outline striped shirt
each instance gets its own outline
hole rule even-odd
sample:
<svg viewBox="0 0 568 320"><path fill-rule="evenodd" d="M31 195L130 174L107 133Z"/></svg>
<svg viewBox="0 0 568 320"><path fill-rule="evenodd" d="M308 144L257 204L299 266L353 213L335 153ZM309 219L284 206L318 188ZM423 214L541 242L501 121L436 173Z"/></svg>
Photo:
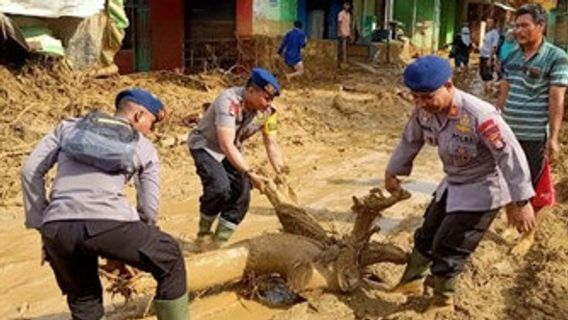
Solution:
<svg viewBox="0 0 568 320"><path fill-rule="evenodd" d="M546 140L548 133L549 111L549 90L551 86L568 86L568 56L563 50L545 41L535 55L526 60L521 48L514 49L503 63L503 70L509 85L509 91L504 111L503 116L512 129L518 139L522 141L541 141Z"/></svg>

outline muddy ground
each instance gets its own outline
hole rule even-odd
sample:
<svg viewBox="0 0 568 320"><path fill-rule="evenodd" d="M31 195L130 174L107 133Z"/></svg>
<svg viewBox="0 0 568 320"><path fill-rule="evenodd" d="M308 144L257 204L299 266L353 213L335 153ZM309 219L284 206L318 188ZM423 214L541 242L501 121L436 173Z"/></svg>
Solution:
<svg viewBox="0 0 568 320"><path fill-rule="evenodd" d="M151 138L157 143L162 162L162 206L159 223L162 229L183 240L193 241L198 219L198 199L201 189L184 141L195 117L199 114L203 103L211 101L225 85L240 81L215 75L188 76L171 72L132 75L93 80L68 73L54 65L47 70L32 67L16 73L0 68L0 266L0 319L69 319L67 308L49 267L40 265L39 237L36 231L24 230L22 202L18 175L20 165L36 141L64 117L78 115L92 109L112 110L113 98L122 88L136 85L151 89L164 100L169 110L169 118ZM330 231L344 234L354 219L349 209L352 195L365 194L370 187L381 186L384 167L412 108L409 98L400 82L401 69L366 70L353 66L327 81L304 81L294 84L284 83L284 95L275 102L284 108L279 135L280 144L291 171L290 181L299 196L300 203ZM456 314L446 319L568 319L568 226L566 174L558 171L556 177L561 203L545 216L544 224L537 234L537 241L525 257L514 256L508 252L518 236L506 226L504 215L499 216L460 278ZM190 306L192 319L287 319L423 319L419 311L426 305L426 298L412 298L386 293L384 289L393 286L402 271L402 266L380 264L372 267L374 283L368 283L351 295L317 295L307 301L288 308L271 308L230 291L195 297ZM411 248L413 230L420 225L423 211L442 174L435 150L426 147L417 159L413 176L403 181L414 197L389 209L378 223L383 229L374 236L377 240L396 244L407 250ZM255 191L249 214L230 242L278 231L279 224L268 201ZM260 139L256 137L245 149L246 156L258 167L269 167ZM115 316L122 300L107 296L105 302L108 313ZM478 91L476 81L459 78L458 82L464 89Z"/></svg>

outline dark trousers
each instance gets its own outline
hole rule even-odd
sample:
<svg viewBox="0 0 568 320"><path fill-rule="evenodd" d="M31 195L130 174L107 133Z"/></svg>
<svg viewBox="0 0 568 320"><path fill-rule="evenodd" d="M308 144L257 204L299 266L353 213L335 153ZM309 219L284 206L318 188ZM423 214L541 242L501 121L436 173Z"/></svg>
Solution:
<svg viewBox="0 0 568 320"><path fill-rule="evenodd" d="M528 163L531 175L531 180L534 188L536 188L540 178L542 171L544 167L546 147L547 141L546 140L542 141L519 141L520 144L526 156Z"/></svg>
<svg viewBox="0 0 568 320"><path fill-rule="evenodd" d="M461 67L459 66L463 65L466 67L468 66L469 62L469 52L461 52L458 50L455 57L455 66L457 67Z"/></svg>
<svg viewBox="0 0 568 320"><path fill-rule="evenodd" d="M425 220L421 228L416 231L414 237L415 249L423 255L431 259L432 263L431 271L433 275L443 277L454 277L463 271L466 262L471 253L476 249L486 231L488 230L499 209L490 210L481 212L446 212L446 208L447 192L445 192L439 203L434 198L426 210L425 215Z"/></svg>
<svg viewBox="0 0 568 320"><path fill-rule="evenodd" d="M480 75L483 81L493 81L494 79L494 74L493 76L494 70L494 66L493 64L489 64L489 58L480 57L479 63L480 65Z"/></svg>
<svg viewBox="0 0 568 320"><path fill-rule="evenodd" d="M141 222L123 222L103 220L58 221L47 223L41 227L41 233L47 260L50 264L55 274L57 282L63 294L67 295L67 300L73 319L83 320L100 319L104 314L102 299L102 288L98 271L98 256L113 259L150 273L158 283L155 298L162 300L171 300L179 298L187 292L186 274L184 260L177 243L171 236L158 230L155 226L150 226Z"/></svg>
<svg viewBox="0 0 568 320"><path fill-rule="evenodd" d="M347 62L347 50L350 37L345 37L339 36L338 41L338 64L345 63Z"/></svg>
<svg viewBox="0 0 568 320"><path fill-rule="evenodd" d="M196 166L196 171L201 180L203 188L203 193L200 199L200 209L202 214L213 218L220 214L221 218L233 224L238 225L243 219L249 208L250 200L250 192L251 186L248 177L236 170L226 158L220 163L204 150L198 149L196 150L190 150Z"/></svg>

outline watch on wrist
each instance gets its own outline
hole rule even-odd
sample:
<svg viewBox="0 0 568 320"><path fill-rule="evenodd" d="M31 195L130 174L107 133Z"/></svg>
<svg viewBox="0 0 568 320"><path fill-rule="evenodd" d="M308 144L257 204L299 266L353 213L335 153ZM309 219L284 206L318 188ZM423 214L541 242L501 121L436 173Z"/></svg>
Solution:
<svg viewBox="0 0 568 320"><path fill-rule="evenodd" d="M520 200L522 201L517 201L516 200L515 205L519 207L523 207L528 204L529 201L527 200Z"/></svg>

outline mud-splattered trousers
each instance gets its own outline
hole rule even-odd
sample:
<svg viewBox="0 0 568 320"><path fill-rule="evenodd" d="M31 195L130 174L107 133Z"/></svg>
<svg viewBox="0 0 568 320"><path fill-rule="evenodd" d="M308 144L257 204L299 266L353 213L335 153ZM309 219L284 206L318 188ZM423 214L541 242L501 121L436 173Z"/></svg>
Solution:
<svg viewBox="0 0 568 320"><path fill-rule="evenodd" d="M159 231L157 227L148 225L142 222L94 221L56 221L45 224L41 227L41 231L46 257L55 274L58 285L67 298L73 319L82 320L99 320L104 314L102 295L102 288L98 271L98 256L122 262L144 271L151 273L158 284L156 291L155 299L162 300L172 300L177 299L184 295L187 290L185 265L183 257L176 241L170 236L163 232Z"/></svg>
<svg viewBox="0 0 568 320"><path fill-rule="evenodd" d="M497 214L499 208L483 211L464 211L446 212L446 206L447 192L446 192L438 202L434 196L426 211L424 217L425 219L423 225L414 233L414 248L424 256L428 258L432 261L431 271L433 275L447 278L454 277L463 271L468 258L475 250Z"/></svg>
<svg viewBox="0 0 568 320"><path fill-rule="evenodd" d="M190 151L195 163L197 173L201 180L203 188L203 193L200 199L200 209L201 214L214 219L219 215L223 222L231 224L235 227L243 220L249 207L250 201L250 191L251 187L249 179L246 175L236 170L226 157L220 162L215 159L206 151L202 149L195 150L191 149Z"/></svg>
<svg viewBox="0 0 568 320"><path fill-rule="evenodd" d="M150 141L142 135L136 146L135 155L136 172L132 175L125 173L108 173L96 167L76 161L60 150L62 142L76 127L80 119L66 119L38 143L22 167L22 183L27 227L36 229L41 232L46 258L54 271L59 287L66 296L73 319L99 319L103 316L102 289L98 272L98 257L110 258L151 273L158 283L156 300L169 300L181 298L187 290L186 275L183 257L175 240L155 227L159 204L159 158L156 150ZM137 197L136 208L130 204L124 191L131 177L134 183ZM57 163L57 172L48 198L45 183L47 173Z"/></svg>

